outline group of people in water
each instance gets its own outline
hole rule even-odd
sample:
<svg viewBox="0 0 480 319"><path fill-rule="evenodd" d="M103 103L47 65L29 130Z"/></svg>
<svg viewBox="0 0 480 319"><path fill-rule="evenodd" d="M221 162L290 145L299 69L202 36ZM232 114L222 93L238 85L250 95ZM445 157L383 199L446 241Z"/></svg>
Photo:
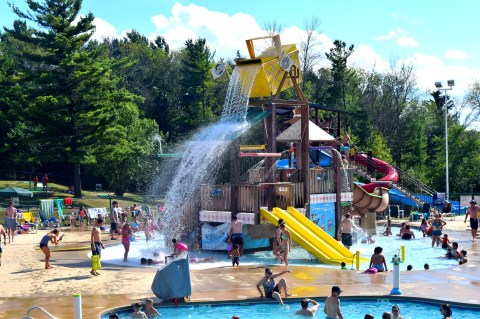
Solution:
<svg viewBox="0 0 480 319"><path fill-rule="evenodd" d="M279 218L275 233L275 239L276 245L273 250L273 255L281 261L287 268L283 271L276 274L269 268L265 268L265 274L256 285L261 297L276 299L279 303L283 304L282 293L284 297L290 296L286 279L280 277L284 274L292 272L288 268L288 255L291 250L291 235L284 220ZM446 250L445 257L456 259L461 263L467 262L465 250L458 250L458 242L451 242L447 235L442 232L446 222L441 219L437 213L431 221L423 219L420 226L423 236L432 235L432 247L439 246ZM232 265L238 266L243 252L244 239L242 231L243 224L234 215L230 228L230 235L228 240L232 248L228 253L232 259ZM331 295L325 301L324 312L328 318L343 318L340 307L339 295L342 292L338 286L333 286ZM49 262L50 256L49 243L57 245L63 238L59 233L58 229L54 229L43 237L40 243L40 247L45 254L45 269L51 268ZM374 253L371 257L369 267L379 272L388 271L387 263L384 256L382 247L375 247ZM100 235L100 228L103 224L103 220L99 218L95 223L91 234L92 255L99 254L104 247ZM340 226L342 242L348 247L352 245L351 232L357 228L348 214ZM309 316L315 314L319 307L318 303L311 299L302 299L301 304L301 309L294 314ZM125 248L124 261L127 261L130 241L132 234L132 227L126 222L121 226L122 243ZM399 236L404 240L415 239L415 234L410 226L406 222L401 225ZM173 239L172 243L174 247L174 256L177 256L188 250L188 246ZM382 318L401 318L399 306L392 310L393 314L384 311ZM144 318L140 303L133 306L134 311L132 315L135 318ZM451 314L450 306L445 304L442 308L442 312L447 319ZM159 263L152 259L142 259L142 264L152 264ZM384 235L392 235L391 228L387 227ZM372 236L368 238L368 243L375 243ZM373 318L372 314L367 314L364 318ZM92 269L92 275L98 275L97 271ZM466 218L470 216L472 224L472 216L468 211ZM151 308L147 304L147 309Z"/></svg>

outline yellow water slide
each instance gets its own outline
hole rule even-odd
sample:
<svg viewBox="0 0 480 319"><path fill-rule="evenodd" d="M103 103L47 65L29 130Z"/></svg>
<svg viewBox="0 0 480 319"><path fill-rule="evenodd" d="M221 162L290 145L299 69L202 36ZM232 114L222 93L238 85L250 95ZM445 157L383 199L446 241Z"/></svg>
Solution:
<svg viewBox="0 0 480 319"><path fill-rule="evenodd" d="M338 264L342 262L350 263L354 259L355 255L337 241L291 206L287 212L279 208L274 208L272 212L264 209L260 209L260 214L273 224L278 226L278 219L283 218L285 222L293 240L323 263L334 264Z"/></svg>

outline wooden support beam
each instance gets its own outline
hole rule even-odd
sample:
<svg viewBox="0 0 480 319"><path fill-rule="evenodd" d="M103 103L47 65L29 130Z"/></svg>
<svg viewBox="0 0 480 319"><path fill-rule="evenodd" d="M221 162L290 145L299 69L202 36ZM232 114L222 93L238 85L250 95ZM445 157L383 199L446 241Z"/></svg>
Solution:
<svg viewBox="0 0 480 319"><path fill-rule="evenodd" d="M230 152L231 168L230 172L231 174L230 178L231 182L230 195L231 200L230 201L230 209L232 214L237 214L239 211L239 195L240 173L240 160L238 156L240 152L240 142L238 138L231 143L230 148Z"/></svg>
<svg viewBox="0 0 480 319"><path fill-rule="evenodd" d="M303 192L305 205L306 217L310 219L310 185L309 180L310 180L309 157L309 104L300 87L297 81L299 78L299 70L294 64L289 72L289 76L291 80L298 98L304 103L301 106L301 133L300 152L296 155L301 154L300 163L297 156L297 167L299 168L301 180L304 184Z"/></svg>

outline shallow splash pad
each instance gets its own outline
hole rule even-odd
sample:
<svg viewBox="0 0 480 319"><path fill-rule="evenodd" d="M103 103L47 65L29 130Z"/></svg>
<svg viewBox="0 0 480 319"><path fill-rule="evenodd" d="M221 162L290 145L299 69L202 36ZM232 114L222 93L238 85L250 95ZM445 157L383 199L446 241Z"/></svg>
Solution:
<svg viewBox="0 0 480 319"><path fill-rule="evenodd" d="M416 240L403 240L396 236L385 237L380 235L375 237L376 242L372 244L361 244L362 239L360 235L357 242L351 249L352 252L359 250L362 257L370 258L376 245L383 247L388 269L392 269L391 261L393 256L400 253L400 248L403 244L406 248L406 259L400 266L400 270L406 270L407 265L411 264L414 271L423 271L423 264L428 263L431 269L443 269L458 266L458 262L453 259L444 258L445 251L439 247L431 248L431 237L423 237L421 232L415 230ZM143 233L139 232L136 240L131 242L128 262L123 262L124 249L122 244L110 246L102 251L102 263L131 267L144 267L157 268L165 263L165 255L161 254L157 257L153 255L158 243L153 241L146 243ZM200 269L231 266L231 260L227 258L227 251L195 251L190 247L189 256L191 269ZM320 264L316 258L300 247L294 247L289 255L289 265L305 265L318 267L338 269L340 266ZM246 254L240 258L240 265L270 266L279 265L279 261L274 259L270 250L264 250ZM150 258L161 263L152 265L140 265L140 258ZM366 270L369 262L363 262L360 266L360 271ZM202 262L207 258L215 258L216 262ZM399 227L392 227L392 233L399 233ZM347 262L347 269L353 269L355 265Z"/></svg>

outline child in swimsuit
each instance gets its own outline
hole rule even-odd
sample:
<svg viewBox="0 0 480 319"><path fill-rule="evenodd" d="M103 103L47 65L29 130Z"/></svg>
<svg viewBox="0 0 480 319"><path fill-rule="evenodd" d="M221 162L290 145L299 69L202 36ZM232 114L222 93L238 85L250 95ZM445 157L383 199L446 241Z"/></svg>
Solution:
<svg viewBox="0 0 480 319"><path fill-rule="evenodd" d="M448 248L450 243L451 243L448 238L448 235L446 234L445 233L441 239L442 241L442 249L446 249Z"/></svg>
<svg viewBox="0 0 480 319"><path fill-rule="evenodd" d="M124 247L125 250L124 257L123 261L126 262L128 261L128 256L130 245L130 241L132 233L131 229L128 223L125 223L122 228L121 231L122 239L122 243Z"/></svg>
<svg viewBox="0 0 480 319"><path fill-rule="evenodd" d="M454 257L453 256L452 250L449 246L447 249L447 254L446 252L445 257L450 259Z"/></svg>
<svg viewBox="0 0 480 319"><path fill-rule="evenodd" d="M236 263L237 267L239 266L239 258L240 256L239 245L235 244L231 253L232 257L232 267L235 266Z"/></svg>
<svg viewBox="0 0 480 319"><path fill-rule="evenodd" d="M382 253L384 248L380 247L376 247L374 250L374 254L372 255L370 263L369 268L374 268L378 270L378 272L388 271L387 266L384 255Z"/></svg>
<svg viewBox="0 0 480 319"><path fill-rule="evenodd" d="M426 233L428 226L427 220L424 218L423 217L420 227L421 232L422 230L423 236L424 238L426 235Z"/></svg>

